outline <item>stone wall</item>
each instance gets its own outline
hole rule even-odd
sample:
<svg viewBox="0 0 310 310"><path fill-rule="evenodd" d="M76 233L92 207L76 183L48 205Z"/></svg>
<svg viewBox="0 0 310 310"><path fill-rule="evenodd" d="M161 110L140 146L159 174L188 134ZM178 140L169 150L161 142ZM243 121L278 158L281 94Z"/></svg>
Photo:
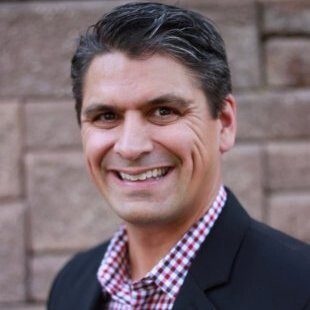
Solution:
<svg viewBox="0 0 310 310"><path fill-rule="evenodd" d="M75 46L74 39L88 25L96 21L100 15L123 1L111 1L85 2L0 2L0 144L0 232L1 245L0 250L0 309L36 310L43 309L50 285L55 273L72 254L109 237L117 226L118 222L90 182L84 168L78 127L76 123L70 91L69 71L70 59ZM256 218L305 241L310 240L310 168L310 1L225 1L219 0L212 2L205 0L171 1L164 3L179 3L186 7L194 8L207 15L217 23L226 41L233 77L234 90L239 106L238 119L239 123L237 144L234 150L224 156L225 176L226 183L236 192L250 213Z"/></svg>

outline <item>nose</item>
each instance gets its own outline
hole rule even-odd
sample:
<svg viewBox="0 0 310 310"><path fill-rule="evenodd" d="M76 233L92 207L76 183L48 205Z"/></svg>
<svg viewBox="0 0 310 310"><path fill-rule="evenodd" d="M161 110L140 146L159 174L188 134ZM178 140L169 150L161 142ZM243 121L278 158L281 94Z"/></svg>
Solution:
<svg viewBox="0 0 310 310"><path fill-rule="evenodd" d="M128 112L124 119L123 124L120 128L120 132L117 140L114 146L114 151L118 154L125 159L130 160L134 160L138 159L142 156L152 151L153 145L151 140L149 131L145 122L141 116L132 111Z"/></svg>

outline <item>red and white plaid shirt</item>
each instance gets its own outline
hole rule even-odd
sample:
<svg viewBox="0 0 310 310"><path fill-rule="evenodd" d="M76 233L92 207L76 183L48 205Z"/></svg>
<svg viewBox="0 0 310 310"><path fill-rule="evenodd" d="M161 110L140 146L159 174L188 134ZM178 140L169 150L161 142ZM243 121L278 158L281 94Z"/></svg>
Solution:
<svg viewBox="0 0 310 310"><path fill-rule="evenodd" d="M157 265L144 277L138 281L132 282L129 275L130 274L128 260L128 237L124 226L121 226L119 230L112 239L105 254L97 274L98 279L103 289L105 295L110 296L110 300L105 309L115 309L123 310L140 309L159 310L172 308L176 297L183 283L192 262L198 250L210 231L225 204L227 196L225 189L222 185L217 196L212 205L204 215L194 224L191 227L165 257L161 259Z"/></svg>

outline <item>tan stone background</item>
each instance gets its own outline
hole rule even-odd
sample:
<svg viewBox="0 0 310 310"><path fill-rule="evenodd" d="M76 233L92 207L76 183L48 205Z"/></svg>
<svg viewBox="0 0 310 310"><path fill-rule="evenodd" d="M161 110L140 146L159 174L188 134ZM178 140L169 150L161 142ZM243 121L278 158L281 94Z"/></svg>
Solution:
<svg viewBox="0 0 310 310"><path fill-rule="evenodd" d="M0 221L0 309L36 310L43 309L52 278L63 263L75 252L108 238L116 227L117 221L103 202L89 180L84 168L78 129L75 120L69 80L69 66L77 35L109 9L123 1L109 1L91 2L27 2L0 1L0 207L1 214ZM310 143L310 1L214 1L175 1L165 3L178 3L198 10L212 18L218 25L226 41L233 77L234 91L239 103L239 125L237 147L225 157L225 181L238 195L250 213L256 218L308 242L310 241Z"/></svg>

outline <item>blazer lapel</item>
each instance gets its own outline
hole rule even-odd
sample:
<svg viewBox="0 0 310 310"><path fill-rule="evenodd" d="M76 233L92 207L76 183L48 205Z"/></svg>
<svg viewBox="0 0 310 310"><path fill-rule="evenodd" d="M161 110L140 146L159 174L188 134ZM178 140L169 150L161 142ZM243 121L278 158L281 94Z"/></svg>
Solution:
<svg viewBox="0 0 310 310"><path fill-rule="evenodd" d="M94 275L95 273L91 272L93 273L88 273L90 274L89 278L82 282L87 283L87 286L85 285L77 290L79 291L78 295L82 296L82 298L76 298L76 301L73 301L75 310L96 310L103 309L102 306L104 301L103 300L101 288L99 283Z"/></svg>
<svg viewBox="0 0 310 310"><path fill-rule="evenodd" d="M85 305L79 305L79 308L77 309L84 309L97 310L102 309L103 301L101 289L99 283L95 283L95 285L91 285L88 290L88 293L84 295L88 297L85 298Z"/></svg>
<svg viewBox="0 0 310 310"><path fill-rule="evenodd" d="M176 299L173 309L217 309L208 298L208 292L221 286L228 282L234 261L250 223L250 218L230 191L226 189L228 193L227 202L220 216L216 222L210 233L202 245L194 260L181 289Z"/></svg>
<svg viewBox="0 0 310 310"><path fill-rule="evenodd" d="M216 309L212 303L207 297L203 290L197 285L197 283L190 273L188 275L184 284L181 288L176 300L172 309L175 310L189 310L193 309L198 310L214 310Z"/></svg>
<svg viewBox="0 0 310 310"><path fill-rule="evenodd" d="M74 291L75 293L75 297L72 302L72 306L68 308L76 310L99 310L103 309L104 301L101 287L96 275L107 246L107 244L98 248L87 260L87 265L83 265L83 273L81 269L79 281L75 285ZM77 298L78 295L81 298Z"/></svg>

